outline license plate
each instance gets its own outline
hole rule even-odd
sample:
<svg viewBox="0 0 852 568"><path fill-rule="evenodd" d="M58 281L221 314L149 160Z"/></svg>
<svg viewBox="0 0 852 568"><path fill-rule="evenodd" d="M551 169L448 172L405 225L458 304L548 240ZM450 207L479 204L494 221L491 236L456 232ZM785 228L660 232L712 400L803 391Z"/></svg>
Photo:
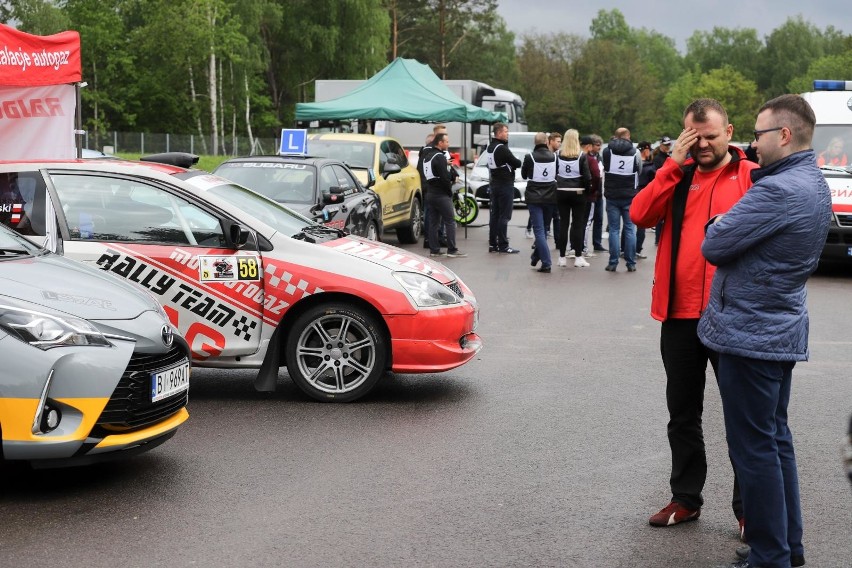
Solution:
<svg viewBox="0 0 852 568"><path fill-rule="evenodd" d="M151 374L151 402L153 403L184 391L189 388L189 381L190 367L188 361L184 361L176 366Z"/></svg>

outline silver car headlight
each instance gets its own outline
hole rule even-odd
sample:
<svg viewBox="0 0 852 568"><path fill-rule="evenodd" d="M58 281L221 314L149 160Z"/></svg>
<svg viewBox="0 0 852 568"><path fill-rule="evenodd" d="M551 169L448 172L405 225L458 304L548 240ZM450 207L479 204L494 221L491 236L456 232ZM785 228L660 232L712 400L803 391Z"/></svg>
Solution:
<svg viewBox="0 0 852 568"><path fill-rule="evenodd" d="M110 344L99 330L86 320L72 317L61 317L40 312L13 307L0 305L0 327L10 335L42 350L65 346L109 346Z"/></svg>
<svg viewBox="0 0 852 568"><path fill-rule="evenodd" d="M431 307L458 304L461 303L461 299L451 290L434 279L422 274L411 272L394 272L393 275L400 283L418 307Z"/></svg>

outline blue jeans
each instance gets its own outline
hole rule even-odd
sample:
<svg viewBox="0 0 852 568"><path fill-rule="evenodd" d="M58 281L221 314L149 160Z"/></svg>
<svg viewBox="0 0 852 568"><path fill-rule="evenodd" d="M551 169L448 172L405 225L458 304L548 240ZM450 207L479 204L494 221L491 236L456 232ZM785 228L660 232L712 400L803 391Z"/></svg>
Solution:
<svg viewBox="0 0 852 568"><path fill-rule="evenodd" d="M630 219L629 210L633 198L621 199L612 199L606 198L607 221L609 225L609 265L618 265L620 255L620 236L621 222L624 221L625 240L624 255L627 266L631 267L635 266L636 235L635 226Z"/></svg>
<svg viewBox="0 0 852 568"><path fill-rule="evenodd" d="M555 210L556 206L552 204L528 204L529 214L535 239L534 244L534 251L532 254L532 260L540 260L543 267L551 267L552 260L548 244L546 239L544 222L545 218L552 218Z"/></svg>
<svg viewBox="0 0 852 568"><path fill-rule="evenodd" d="M746 526L746 538L751 548L749 559L751 565L769 568L790 567L790 554L803 555L802 535L803 531L797 468L792 436L787 423L787 410L790 397L792 372L795 361L766 361L725 354L719 354L718 379L730 456L737 472L742 496Z"/></svg>
<svg viewBox="0 0 852 568"><path fill-rule="evenodd" d="M503 251L509 247L509 240L507 234L508 225L512 215L514 195L514 186L511 182L505 185L495 185L492 183L490 191L489 245Z"/></svg>

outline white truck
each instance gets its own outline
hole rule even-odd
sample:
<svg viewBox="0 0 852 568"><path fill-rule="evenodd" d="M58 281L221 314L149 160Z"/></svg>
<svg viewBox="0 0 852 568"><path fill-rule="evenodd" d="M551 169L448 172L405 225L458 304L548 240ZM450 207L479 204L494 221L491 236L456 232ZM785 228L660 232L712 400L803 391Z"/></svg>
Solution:
<svg viewBox="0 0 852 568"><path fill-rule="evenodd" d="M490 110L506 113L509 132L526 132L528 128L524 112L525 103L519 95L508 90L496 89L484 83L471 80L444 80L443 82L451 91L468 103ZM428 134L432 132L433 124L409 122L376 121L371 130L373 134L392 137L399 141L406 149L418 149L422 147ZM463 159L472 160L477 148L481 148L487 145L489 138L489 124L465 124L457 123L446 123L453 150L461 152ZM316 80L315 85L315 102L323 102L341 97L362 85L366 80Z"/></svg>
<svg viewBox="0 0 852 568"><path fill-rule="evenodd" d="M812 107L816 117L816 125L813 140L813 147L817 156L817 162L825 177L831 191L833 213L828 236L821 256L822 260L852 260L852 162L849 157L852 153L852 81L838 81L816 80L814 84L814 91L801 94Z"/></svg>

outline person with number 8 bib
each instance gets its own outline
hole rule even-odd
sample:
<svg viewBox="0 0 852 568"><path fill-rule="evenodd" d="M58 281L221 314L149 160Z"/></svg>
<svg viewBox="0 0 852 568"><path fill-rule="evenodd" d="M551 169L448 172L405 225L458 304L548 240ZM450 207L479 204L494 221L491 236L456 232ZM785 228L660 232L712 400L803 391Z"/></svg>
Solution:
<svg viewBox="0 0 852 568"><path fill-rule="evenodd" d="M566 250L569 244L575 258L574 266L578 268L588 267L589 263L583 258L583 245L586 222L587 195L591 190L591 175L585 153L581 150L578 130L570 129L564 133L562 150L558 156L557 187L557 203L560 219L559 233L556 242L559 254L558 266L567 267Z"/></svg>

